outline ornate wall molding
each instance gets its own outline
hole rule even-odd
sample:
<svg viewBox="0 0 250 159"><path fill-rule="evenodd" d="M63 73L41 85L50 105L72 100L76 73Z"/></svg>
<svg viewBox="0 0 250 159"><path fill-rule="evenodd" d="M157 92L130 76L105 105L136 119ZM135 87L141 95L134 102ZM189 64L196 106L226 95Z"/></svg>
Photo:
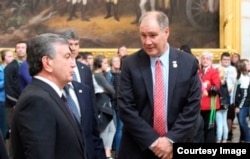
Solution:
<svg viewBox="0 0 250 159"><path fill-rule="evenodd" d="M230 49L231 50L232 49L239 53L241 52L241 11L240 13L241 7L241 0L220 0L220 48Z"/></svg>
<svg viewBox="0 0 250 159"><path fill-rule="evenodd" d="M213 53L214 55L214 61L215 63L219 61L220 59L221 54L224 52L228 52L230 53L237 52L236 50L232 49L224 49L208 48L203 48L201 49L192 49L193 54L196 56L200 56L201 53L205 51L208 51ZM81 49L81 51L87 51L91 52L95 55L104 55L108 58L110 58L115 55L117 55L117 49ZM128 53L131 54L139 50L139 48L134 48L132 49L128 49Z"/></svg>

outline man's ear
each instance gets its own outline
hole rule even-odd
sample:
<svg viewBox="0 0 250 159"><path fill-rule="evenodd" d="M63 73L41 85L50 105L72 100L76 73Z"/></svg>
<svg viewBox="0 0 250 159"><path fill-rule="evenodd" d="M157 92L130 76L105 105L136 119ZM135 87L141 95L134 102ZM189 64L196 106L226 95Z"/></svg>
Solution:
<svg viewBox="0 0 250 159"><path fill-rule="evenodd" d="M43 68L49 72L53 71L52 70L53 60L47 56L43 56L42 58L42 62Z"/></svg>

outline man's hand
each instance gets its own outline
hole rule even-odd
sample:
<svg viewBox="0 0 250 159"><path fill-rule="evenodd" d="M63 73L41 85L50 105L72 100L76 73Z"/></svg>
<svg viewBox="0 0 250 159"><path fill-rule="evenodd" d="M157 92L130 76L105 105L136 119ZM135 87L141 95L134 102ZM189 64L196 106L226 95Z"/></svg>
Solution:
<svg viewBox="0 0 250 159"><path fill-rule="evenodd" d="M156 141L152 146L152 150L156 156L162 159L172 159L173 157L173 146L171 142L165 137L161 137L156 140Z"/></svg>

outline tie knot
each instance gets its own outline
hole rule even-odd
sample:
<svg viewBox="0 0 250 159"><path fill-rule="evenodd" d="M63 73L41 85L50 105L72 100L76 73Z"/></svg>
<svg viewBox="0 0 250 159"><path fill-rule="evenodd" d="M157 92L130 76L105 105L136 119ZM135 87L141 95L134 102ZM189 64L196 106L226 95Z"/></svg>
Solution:
<svg viewBox="0 0 250 159"><path fill-rule="evenodd" d="M67 101L64 95L62 94L61 98L65 103Z"/></svg>
<svg viewBox="0 0 250 159"><path fill-rule="evenodd" d="M161 64L161 60L158 58L156 61L156 65L159 64Z"/></svg>

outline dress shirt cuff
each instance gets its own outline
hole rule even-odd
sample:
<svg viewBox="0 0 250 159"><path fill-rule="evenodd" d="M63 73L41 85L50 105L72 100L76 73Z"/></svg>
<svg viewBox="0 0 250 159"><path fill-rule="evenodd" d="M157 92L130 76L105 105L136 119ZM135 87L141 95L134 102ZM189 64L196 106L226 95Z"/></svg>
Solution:
<svg viewBox="0 0 250 159"><path fill-rule="evenodd" d="M149 149L152 150L153 150L153 146L157 143L159 138L158 138L150 145ZM172 145L174 142L173 140L168 138L169 137L166 137Z"/></svg>
<svg viewBox="0 0 250 159"><path fill-rule="evenodd" d="M167 138L170 142L171 143L173 144L175 142L173 140L167 137Z"/></svg>
<svg viewBox="0 0 250 159"><path fill-rule="evenodd" d="M149 149L152 150L153 150L153 146L157 143L159 138L158 138L150 145Z"/></svg>

